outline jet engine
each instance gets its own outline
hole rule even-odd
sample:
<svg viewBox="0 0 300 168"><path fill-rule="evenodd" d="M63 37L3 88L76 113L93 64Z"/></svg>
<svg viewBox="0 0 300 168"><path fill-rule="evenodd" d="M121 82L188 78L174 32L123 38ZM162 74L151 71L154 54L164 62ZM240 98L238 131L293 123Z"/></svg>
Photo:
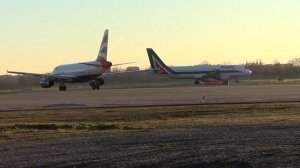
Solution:
<svg viewBox="0 0 300 168"><path fill-rule="evenodd" d="M48 77L43 77L40 81L39 83L42 88L49 88L53 86L54 85L54 81L49 79Z"/></svg>

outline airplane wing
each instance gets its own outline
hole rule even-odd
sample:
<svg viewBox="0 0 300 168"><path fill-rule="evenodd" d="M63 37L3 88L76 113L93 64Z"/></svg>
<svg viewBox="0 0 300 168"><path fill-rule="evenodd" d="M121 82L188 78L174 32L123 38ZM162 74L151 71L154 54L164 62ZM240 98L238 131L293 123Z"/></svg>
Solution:
<svg viewBox="0 0 300 168"><path fill-rule="evenodd" d="M220 71L218 70L214 70L216 71L212 71L202 76L199 80L200 80L210 79L208 78L213 79L221 80Z"/></svg>
<svg viewBox="0 0 300 168"><path fill-rule="evenodd" d="M58 75L44 74L32 73L24 72L10 71L6 71L9 73L24 75L34 76L41 77L45 77L58 81L64 81L68 82L69 81L73 81L71 80L77 76L71 75ZM141 70L129 71L119 72L115 72L105 73L97 77L99 78L97 79L102 78L106 78L104 77L120 74L134 73L139 72L147 72L154 71L154 69L149 69L145 70Z"/></svg>
<svg viewBox="0 0 300 168"><path fill-rule="evenodd" d="M137 63L135 62L130 62L126 63L116 64L111 65L113 66L116 66L123 65Z"/></svg>
<svg viewBox="0 0 300 168"><path fill-rule="evenodd" d="M100 63L96 62L87 62L83 63L78 63L81 64L92 66L100 67L102 65ZM124 65L136 63L137 62L127 62L129 63L126 63L114 64L110 66L115 66Z"/></svg>
<svg viewBox="0 0 300 168"><path fill-rule="evenodd" d="M7 71L7 73L17 74L22 75L34 76L39 77L45 77L60 81L68 81L72 80L72 78L76 77L72 75L57 75L45 74L33 73L23 72L11 71Z"/></svg>
<svg viewBox="0 0 300 168"><path fill-rule="evenodd" d="M106 78L104 77L120 74L126 74L133 73L142 72L146 72L155 71L152 69L148 69L146 70L139 70L129 71L117 72L113 72L105 73L99 76L98 78Z"/></svg>
<svg viewBox="0 0 300 168"><path fill-rule="evenodd" d="M10 73L22 75L36 76L40 77L44 76L48 76L45 74L31 73L23 72L9 71L6 72L9 73Z"/></svg>

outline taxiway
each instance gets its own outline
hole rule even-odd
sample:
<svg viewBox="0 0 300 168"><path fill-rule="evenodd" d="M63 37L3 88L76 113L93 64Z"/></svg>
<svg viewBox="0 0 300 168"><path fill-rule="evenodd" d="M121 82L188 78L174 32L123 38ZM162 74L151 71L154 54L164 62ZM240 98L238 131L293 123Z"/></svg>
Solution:
<svg viewBox="0 0 300 168"><path fill-rule="evenodd" d="M105 107L147 106L156 105L173 105L190 104L213 103L228 103L261 102L300 101L300 85L283 85L250 85L218 86L200 87L192 86L147 88L135 88L113 89L104 89L96 91L92 90L69 90L66 92L60 92L52 90L25 92L0 93L0 111L11 110L40 109L67 108Z"/></svg>

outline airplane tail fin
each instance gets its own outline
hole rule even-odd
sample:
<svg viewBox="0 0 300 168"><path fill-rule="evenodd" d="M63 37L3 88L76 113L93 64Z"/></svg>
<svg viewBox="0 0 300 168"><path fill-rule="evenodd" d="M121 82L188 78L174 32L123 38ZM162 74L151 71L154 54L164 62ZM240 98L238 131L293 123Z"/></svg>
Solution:
<svg viewBox="0 0 300 168"><path fill-rule="evenodd" d="M108 42L108 37L109 31L108 29L106 30L105 30L102 40L99 51L98 56L96 60L96 61L100 62L101 61L106 61L107 59Z"/></svg>
<svg viewBox="0 0 300 168"><path fill-rule="evenodd" d="M151 67L154 71L154 73L159 74L172 74L175 72L172 69L165 65L165 64L154 51L152 48L147 48L147 51L149 59L151 66Z"/></svg>

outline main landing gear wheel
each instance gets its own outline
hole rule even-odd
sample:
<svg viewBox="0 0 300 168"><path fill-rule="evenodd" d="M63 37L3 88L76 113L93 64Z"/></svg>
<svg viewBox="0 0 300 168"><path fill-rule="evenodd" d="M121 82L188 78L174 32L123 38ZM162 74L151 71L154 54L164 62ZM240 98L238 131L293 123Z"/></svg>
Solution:
<svg viewBox="0 0 300 168"><path fill-rule="evenodd" d="M67 89L66 85L60 85L59 87L59 91L66 91Z"/></svg>
<svg viewBox="0 0 300 168"><path fill-rule="evenodd" d="M222 83L225 85L229 85L229 81L227 80L226 80Z"/></svg>
<svg viewBox="0 0 300 168"><path fill-rule="evenodd" d="M193 83L195 83L195 85L199 85L199 81L197 80Z"/></svg>
<svg viewBox="0 0 300 168"><path fill-rule="evenodd" d="M104 80L102 79L98 79L100 80L94 80L89 83L89 84L92 88L94 90L99 90L100 89L100 85L101 87L104 83Z"/></svg>
<svg viewBox="0 0 300 168"><path fill-rule="evenodd" d="M96 82L95 81L91 81L89 84L92 88L94 91L96 88Z"/></svg>

